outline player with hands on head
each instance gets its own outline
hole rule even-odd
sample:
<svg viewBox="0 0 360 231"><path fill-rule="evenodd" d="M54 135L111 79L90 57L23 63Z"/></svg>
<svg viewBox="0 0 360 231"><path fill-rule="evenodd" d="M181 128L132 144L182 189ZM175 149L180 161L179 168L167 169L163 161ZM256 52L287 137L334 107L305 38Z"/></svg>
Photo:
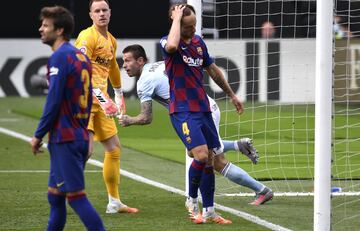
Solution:
<svg viewBox="0 0 360 231"><path fill-rule="evenodd" d="M105 230L100 217L87 198L85 193L84 170L89 148L89 134L87 127L92 102L91 93L91 64L87 57L69 43L74 26L73 15L66 9L59 6L42 8L40 16L42 23L39 29L42 42L50 46L54 52L48 60L48 71L47 75L49 88L42 116L31 142L32 151L35 155L40 152L43 137L48 133L49 137L48 149L50 153L50 172L48 182L48 201L50 205L50 214L46 230L63 230L66 222L66 200L84 224L88 230L100 231Z"/></svg>
<svg viewBox="0 0 360 231"><path fill-rule="evenodd" d="M104 159L103 176L108 194L108 203L106 213L137 213L139 209L130 207L122 203L119 193L120 177L120 165L121 147L117 132L117 128L114 119L112 117L125 112L125 105L121 88L121 81L120 70L116 59L117 41L108 30L108 26L110 21L111 11L108 0L90 0L89 4L90 16L94 25L80 32L75 42L75 46L88 56L92 64L92 68L93 76L92 80L93 88L93 102L88 129L90 132L90 150L92 153L93 145L93 140L100 141L105 150ZM115 97L115 104L110 98L107 92L108 88L108 79L114 89Z"/></svg>
<svg viewBox="0 0 360 231"><path fill-rule="evenodd" d="M229 224L233 222L222 217L215 212L214 203L215 178L213 168L213 149L221 147L218 135L211 113L209 102L203 84L203 70L205 70L219 87L226 93L231 100L240 115L243 111L243 105L232 90L218 67L208 53L207 47L201 37L195 34L196 18L194 9L191 5L185 4L178 4L171 6L169 12L169 18L171 22L171 27L168 35L163 37L160 41L163 55L165 61L166 73L169 79L170 93L169 111L172 124L179 137L190 152L193 155L194 159L189 169L189 199L193 204L197 204L198 190L199 188L202 195L203 205L203 214L197 211L192 214L191 218L193 222L198 223L214 222L220 224Z"/></svg>

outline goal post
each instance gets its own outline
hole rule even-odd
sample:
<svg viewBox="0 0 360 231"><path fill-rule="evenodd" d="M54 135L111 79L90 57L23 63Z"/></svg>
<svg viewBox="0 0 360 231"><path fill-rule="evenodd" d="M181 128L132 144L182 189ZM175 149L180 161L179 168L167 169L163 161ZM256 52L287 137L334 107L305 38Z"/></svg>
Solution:
<svg viewBox="0 0 360 231"><path fill-rule="evenodd" d="M332 93L333 45L333 1L323 0L317 0L317 21L316 44L316 61L315 104L315 151L314 155L315 159L314 176L314 231L325 231L330 230L331 225L330 221L331 207L331 153L332 119L331 121L332 111Z"/></svg>
<svg viewBox="0 0 360 231"><path fill-rule="evenodd" d="M195 10L196 14L196 21L197 19L196 27L196 31L195 33L200 36L202 35L201 28L202 30L202 13L201 15L202 9L202 1L198 0L188 0L187 3L188 4L193 6ZM185 151L185 196L188 196L189 188L189 178L188 171L191 164L193 160L193 158L192 158L187 155L187 151Z"/></svg>
<svg viewBox="0 0 360 231"><path fill-rule="evenodd" d="M204 77L207 94L216 100L221 111L220 134L222 139L232 141L247 137L251 138L260 155L259 163L255 165L240 152L234 151L227 151L225 158L274 191L274 200L269 203L269 210L273 203L276 210L280 205L279 201L285 201L280 214L286 214L290 217L303 216L306 221L301 223L294 219L287 222L294 230L325 230L334 229L351 230L356 229L354 225L360 226L359 200L360 190L360 41L360 2L349 0L274 0L254 1L240 0L236 1L226 0L190 0L186 2L195 6L198 18L197 33L201 30L209 51L224 74L233 90L244 103L245 111L239 118L230 101L210 78ZM216 174L216 197L223 201L230 200L240 204L250 202L255 194L253 190L236 184L220 174ZM291 203L303 206L301 211L292 210Z"/></svg>

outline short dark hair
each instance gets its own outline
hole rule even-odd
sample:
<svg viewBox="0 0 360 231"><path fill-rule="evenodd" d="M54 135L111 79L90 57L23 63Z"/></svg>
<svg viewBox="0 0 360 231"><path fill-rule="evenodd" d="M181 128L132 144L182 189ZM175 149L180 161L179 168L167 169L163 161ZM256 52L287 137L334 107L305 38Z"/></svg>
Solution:
<svg viewBox="0 0 360 231"><path fill-rule="evenodd" d="M94 1L95 2L105 1L108 5L110 8L109 1L107 0L90 0L89 3L89 12L91 9L91 7Z"/></svg>
<svg viewBox="0 0 360 231"><path fill-rule="evenodd" d="M133 55L135 59L137 59L141 57L144 59L145 63L148 61L145 50L142 46L138 44L133 44L135 45L130 45L124 48L122 52L123 54L126 53L131 52Z"/></svg>
<svg viewBox="0 0 360 231"><path fill-rule="evenodd" d="M65 8L61 6L55 6L51 7L46 7L42 8L40 15L40 20L42 20L45 18L52 19L54 24L54 28L56 29L63 28L63 33L62 35L65 40L69 41L73 32L74 28L74 18L70 11Z"/></svg>
<svg viewBox="0 0 360 231"><path fill-rule="evenodd" d="M173 20L171 19L172 13L172 11L176 8L174 7L179 6L181 5L185 6L185 8L183 12L182 18L186 16L189 16L191 13L192 11L196 16L196 14L195 10L193 6L188 4L176 4L172 5L169 9L169 10L168 14L170 22L172 23Z"/></svg>

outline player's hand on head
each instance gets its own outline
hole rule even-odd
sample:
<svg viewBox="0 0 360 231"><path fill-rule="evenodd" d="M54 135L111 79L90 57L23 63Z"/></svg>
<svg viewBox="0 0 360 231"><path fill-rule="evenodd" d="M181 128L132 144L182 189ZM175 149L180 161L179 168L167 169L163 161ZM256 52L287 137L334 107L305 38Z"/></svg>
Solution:
<svg viewBox="0 0 360 231"><path fill-rule="evenodd" d="M42 140L35 137L32 137L31 141L30 142L32 150L32 153L35 155L39 153L41 153L44 151L41 148L41 147L43 144Z"/></svg>
<svg viewBox="0 0 360 231"><path fill-rule="evenodd" d="M181 20L183 14L184 8L185 10L185 5L177 5L173 8L175 9L172 11L171 19L175 21L176 20Z"/></svg>

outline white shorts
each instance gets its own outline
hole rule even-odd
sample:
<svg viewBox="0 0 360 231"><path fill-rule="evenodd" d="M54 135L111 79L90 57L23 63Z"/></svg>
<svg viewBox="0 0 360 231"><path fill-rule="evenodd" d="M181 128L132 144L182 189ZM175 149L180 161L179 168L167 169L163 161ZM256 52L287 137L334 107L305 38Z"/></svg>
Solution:
<svg viewBox="0 0 360 231"><path fill-rule="evenodd" d="M213 149L213 151L214 155L218 155L223 153L224 147L223 142L222 144L221 138L219 133L219 129L221 113L219 108L215 101L216 100L214 100L208 96L209 101L210 105L210 108L212 113L212 117L217 130L218 136L220 140L219 141L221 145L219 148Z"/></svg>

